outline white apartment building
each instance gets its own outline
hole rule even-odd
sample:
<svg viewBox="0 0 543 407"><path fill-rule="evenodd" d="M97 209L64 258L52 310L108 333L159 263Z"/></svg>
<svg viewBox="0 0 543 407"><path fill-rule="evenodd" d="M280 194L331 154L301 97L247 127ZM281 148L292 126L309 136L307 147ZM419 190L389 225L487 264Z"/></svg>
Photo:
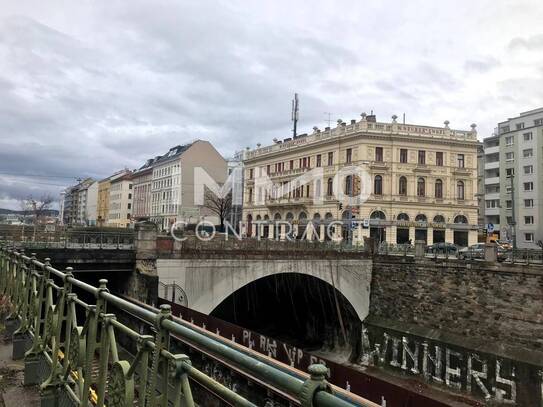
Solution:
<svg viewBox="0 0 543 407"><path fill-rule="evenodd" d="M88 187L87 192L86 203L87 207L86 212L86 226L97 226L98 206L98 186L99 184L97 180Z"/></svg>
<svg viewBox="0 0 543 407"><path fill-rule="evenodd" d="M131 221L133 194L133 188L132 173L128 173L111 181L109 192L109 197L108 226L123 227L127 227L130 225Z"/></svg>
<svg viewBox="0 0 543 407"><path fill-rule="evenodd" d="M543 145L543 107L522 113L518 116L499 123L494 135L484 139L484 155L483 159L484 171L484 224L493 226L494 230L500 234L501 239L512 239L515 231L517 247L522 248L538 248L537 242L543 240L543 227L541 223L543 219L543 161L542 157Z"/></svg>
<svg viewBox="0 0 543 407"><path fill-rule="evenodd" d="M216 224L219 223L217 217L203 207L195 205L194 194L194 169L199 166L206 171L210 177L220 184L225 182L227 175L227 162L208 141L198 140L192 143L173 147L164 155L155 159L152 165L151 194L151 220L159 225L162 230L168 230L175 222L182 221L188 224L196 223L203 219L207 220Z"/></svg>

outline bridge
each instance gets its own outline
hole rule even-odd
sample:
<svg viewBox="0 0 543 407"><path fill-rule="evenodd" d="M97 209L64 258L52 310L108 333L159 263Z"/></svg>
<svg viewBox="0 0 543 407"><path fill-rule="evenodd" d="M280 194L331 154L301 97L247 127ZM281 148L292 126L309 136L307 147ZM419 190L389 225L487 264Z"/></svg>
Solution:
<svg viewBox="0 0 543 407"><path fill-rule="evenodd" d="M106 280L100 280L99 286L92 286L76 278L70 268L62 272L51 266L49 259L41 262L34 256L26 256L3 245L0 249L0 289L3 296L11 305L5 324L13 331L13 358L25 357L25 384L40 384L42 406L127 406L135 404L142 406L193 406L197 404L195 386L228 405L255 406L249 397L234 391L206 375L192 364L190 356L175 351L174 339L189 343L224 364L234 367L296 405L305 406L346 406L359 405L376 407L374 403L359 398L335 395L335 389L326 380L327 370L325 366L316 364L309 367L309 374L297 372L246 352L208 335L173 317L169 306L163 305L158 309L141 306L109 292ZM138 320L146 329L122 322L127 316ZM130 357L121 345L121 337L135 352Z"/></svg>

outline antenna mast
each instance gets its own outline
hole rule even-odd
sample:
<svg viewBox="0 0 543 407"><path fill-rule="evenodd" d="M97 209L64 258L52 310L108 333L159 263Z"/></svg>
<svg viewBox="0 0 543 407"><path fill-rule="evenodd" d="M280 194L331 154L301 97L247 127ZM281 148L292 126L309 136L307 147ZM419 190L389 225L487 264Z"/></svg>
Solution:
<svg viewBox="0 0 543 407"><path fill-rule="evenodd" d="M296 92L292 101L292 115L291 119L294 123L293 128L293 137L297 137L297 124L299 116L299 108L298 95Z"/></svg>

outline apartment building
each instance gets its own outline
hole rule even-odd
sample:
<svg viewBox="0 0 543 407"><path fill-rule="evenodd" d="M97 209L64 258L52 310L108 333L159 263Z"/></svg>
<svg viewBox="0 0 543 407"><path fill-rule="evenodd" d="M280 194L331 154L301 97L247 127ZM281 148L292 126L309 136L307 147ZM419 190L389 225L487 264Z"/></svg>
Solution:
<svg viewBox="0 0 543 407"><path fill-rule="evenodd" d="M484 220L486 225L492 225L502 239L512 239L515 233L517 248L536 248L538 241L543 240L543 228L539 225L543 219L543 208L540 204L543 198L542 176L543 172L543 107L522 113L518 116L499 123L494 135L483 140L484 150L484 183L485 191Z"/></svg>
<svg viewBox="0 0 543 407"><path fill-rule="evenodd" d="M395 115L390 122L377 122L375 115L362 114L361 120L348 123L339 120L335 128L326 128L322 131L315 127L312 133L282 140L274 140L274 144L246 151L244 163L244 188L243 227L245 235L281 239L285 239L286 225L275 226L281 219L293 224L293 236L300 238L311 226L319 240L338 237L349 238L358 244L366 235L395 245L422 239L429 244L445 241L465 246L477 243L478 216L477 193L477 152L478 146L476 126L472 125L470 130L452 130L446 120L443 127L436 127L398 123ZM364 177L345 173L345 168L354 167L363 169ZM359 204L352 199L362 191L368 191L367 199ZM332 228L333 236L326 233L326 227L335 221L339 222ZM298 177L310 174L319 174L304 180ZM262 222L258 228L253 225L257 221ZM347 200L340 198L341 193L347 196ZM262 178L271 181L262 183Z"/></svg>
<svg viewBox="0 0 543 407"><path fill-rule="evenodd" d="M198 140L189 144L175 146L162 156L156 158L152 165L151 194L151 220L159 225L162 230L167 230L176 222L181 221L190 224L205 219L215 224L219 223L217 216L203 206L195 204L195 183L194 174L195 168L199 167L206 171L211 178L219 184L224 183L227 177L227 162L208 141Z"/></svg>
<svg viewBox="0 0 543 407"><path fill-rule="evenodd" d="M128 172L123 175L115 178L110 181L109 198L108 219L107 224L108 226L121 227L125 228L129 226L131 222L133 195L133 186L132 173Z"/></svg>
<svg viewBox="0 0 543 407"><path fill-rule="evenodd" d="M125 168L102 180L98 184L98 191L97 214L97 226L106 226L109 222L109 206L111 182L116 179L121 177L131 172Z"/></svg>
<svg viewBox="0 0 543 407"><path fill-rule="evenodd" d="M150 219L151 213L151 185L153 174L153 165L159 157L155 157L155 158L147 160L145 164L133 173L133 204L132 219L135 221Z"/></svg>
<svg viewBox="0 0 543 407"><path fill-rule="evenodd" d="M95 181L91 178L87 178L84 180L80 181L77 185L69 187L64 191L62 209L62 223L67 225L80 226L84 226L88 224L88 190Z"/></svg>

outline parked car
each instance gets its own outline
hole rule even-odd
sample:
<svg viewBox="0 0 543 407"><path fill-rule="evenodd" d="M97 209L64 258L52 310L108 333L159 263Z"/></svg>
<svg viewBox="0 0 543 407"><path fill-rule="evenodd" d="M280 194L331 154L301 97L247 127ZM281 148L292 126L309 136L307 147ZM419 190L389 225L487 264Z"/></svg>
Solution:
<svg viewBox="0 0 543 407"><path fill-rule="evenodd" d="M446 242L438 242L440 243L435 243L432 245L427 246L426 251L427 253L438 254L444 254L446 253L456 255L458 251L458 247L455 244Z"/></svg>
<svg viewBox="0 0 543 407"><path fill-rule="evenodd" d="M485 249L486 243L478 243L476 244L459 250L458 255L459 259L485 259ZM498 245L497 246L497 261L503 261L507 259L510 251Z"/></svg>

